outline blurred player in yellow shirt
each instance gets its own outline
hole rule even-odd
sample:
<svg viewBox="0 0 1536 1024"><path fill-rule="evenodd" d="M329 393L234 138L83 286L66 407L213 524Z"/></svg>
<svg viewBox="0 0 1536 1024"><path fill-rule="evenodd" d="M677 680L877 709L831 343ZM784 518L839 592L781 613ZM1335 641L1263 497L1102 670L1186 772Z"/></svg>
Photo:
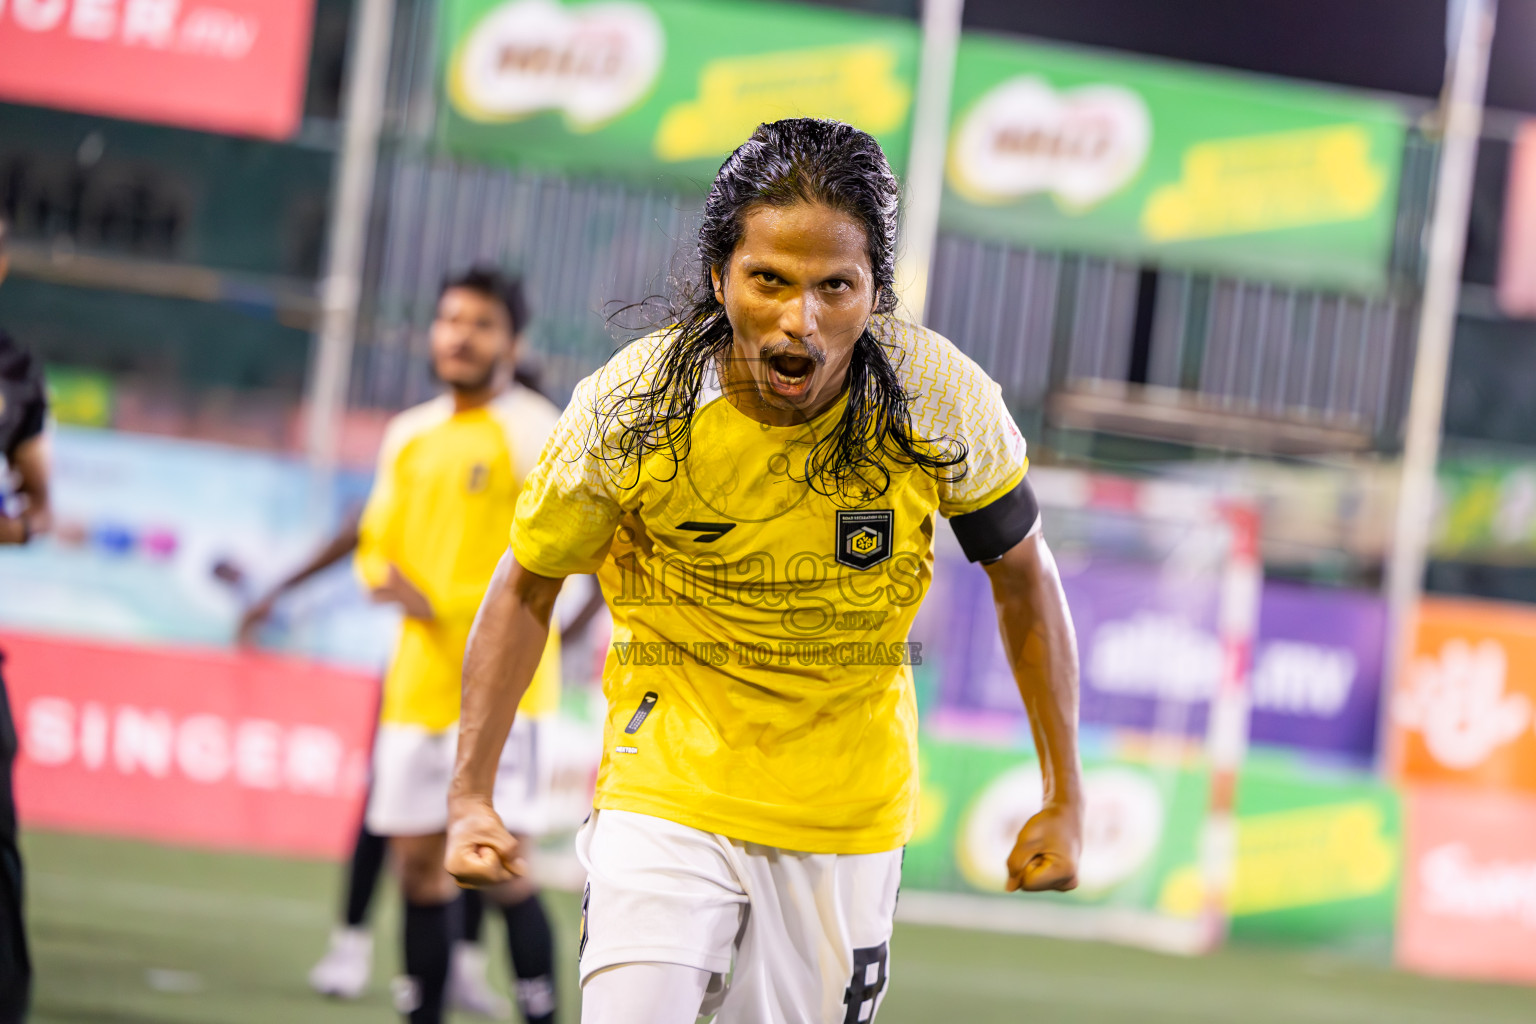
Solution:
<svg viewBox="0 0 1536 1024"><path fill-rule="evenodd" d="M947 517L964 552L990 575L1002 635L1041 758L1045 806L1021 828L1007 865L1010 889L1071 889L1081 841L1082 793L1076 747L1077 675L1073 629L1027 476L1026 447L996 383L946 339L892 314L899 184L872 136L832 120L790 119L763 125L720 168L702 216L695 287L672 326L627 347L579 386L520 498L509 551L489 589L466 658L460 747L450 806L449 868L465 884L494 884L521 873L517 845L492 806L495 760L537 664L561 578L597 570L614 616L614 643L603 674L609 712L594 812L576 841L589 876L580 959L584 1024L686 1024L717 1011L720 1024L861 1024L873 1020L889 985L889 946L903 850L917 823L917 723L908 632L932 574L935 517Z"/></svg>
<svg viewBox="0 0 1536 1024"><path fill-rule="evenodd" d="M559 415L549 400L512 382L524 313L518 287L496 271L478 268L447 280L442 290L430 337L433 367L448 393L394 417L386 431L372 492L360 520L355 569L377 600L398 604L405 617L385 680L366 820L370 831L389 838L404 892L405 976L396 987L396 1006L414 1024L440 1024L453 930L449 911L458 890L443 867L448 788L459 716L462 661L470 628L504 545L520 490ZM493 798L510 830L526 837L543 831L548 758L539 723L558 708L560 668L557 636L540 636L541 664L520 702L519 724L499 752ZM505 912L520 1010L531 1024L553 1021L555 1007L550 929L536 890L528 879L519 878L490 891Z"/></svg>

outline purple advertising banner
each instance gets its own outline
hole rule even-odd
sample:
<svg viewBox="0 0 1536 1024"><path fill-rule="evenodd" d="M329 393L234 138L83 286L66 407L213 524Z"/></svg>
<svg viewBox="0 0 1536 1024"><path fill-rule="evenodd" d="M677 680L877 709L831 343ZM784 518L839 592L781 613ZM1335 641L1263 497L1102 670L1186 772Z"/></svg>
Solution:
<svg viewBox="0 0 1536 1024"><path fill-rule="evenodd" d="M1219 680L1221 651L1216 635L1217 581L1208 577L1189 577L1145 564L1097 561L1077 566L1063 565L1062 576L1080 644L1082 722L1091 726L1199 734L1205 727L1208 702ZM1367 762L1372 758L1382 670L1385 611L1375 594L1271 582L1264 586L1252 679L1252 740ZM944 558L935 566L935 596L942 594L947 622L926 621L924 653L940 671L940 712L974 721L1022 716L1018 692L1001 648L987 578L973 567Z"/></svg>
<svg viewBox="0 0 1536 1024"><path fill-rule="evenodd" d="M1254 709L1250 734L1253 742L1332 752L1365 762L1373 758L1384 667L1386 612L1384 601L1372 593L1271 582L1263 587L1257 651L1252 684Z"/></svg>

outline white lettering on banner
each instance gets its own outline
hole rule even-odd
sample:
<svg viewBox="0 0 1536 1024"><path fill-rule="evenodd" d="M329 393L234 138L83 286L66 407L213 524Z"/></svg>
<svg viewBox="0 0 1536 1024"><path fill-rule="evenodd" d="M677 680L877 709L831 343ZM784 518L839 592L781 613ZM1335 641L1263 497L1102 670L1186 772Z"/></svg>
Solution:
<svg viewBox="0 0 1536 1024"><path fill-rule="evenodd" d="M1536 931L1536 862L1491 860L1479 865L1470 849L1463 843L1450 843L1433 848L1423 856L1417 873L1423 888L1425 909L1433 914L1487 921L1505 920Z"/></svg>
<svg viewBox="0 0 1536 1024"><path fill-rule="evenodd" d="M12 0L14 21L23 29L35 32L45 32L54 29L62 22L68 7L68 0Z"/></svg>
<svg viewBox="0 0 1536 1024"><path fill-rule="evenodd" d="M57 698L38 698L29 703L25 725L25 742L27 758L42 766L54 766L68 763L75 757L74 728L74 707L69 701Z"/></svg>
<svg viewBox="0 0 1536 1024"><path fill-rule="evenodd" d="M195 781L210 784L222 781L230 771L231 761L228 725L224 719L215 715L204 714L190 717L182 722L178 730L177 745L177 764L182 774Z"/></svg>
<svg viewBox="0 0 1536 1024"><path fill-rule="evenodd" d="M113 748L114 761L118 772L129 775L139 769L156 778L164 778L169 772L172 763L173 729L170 715L162 711L146 711L126 706L118 709L114 725Z"/></svg>
<svg viewBox="0 0 1536 1024"><path fill-rule="evenodd" d="M240 60L247 56L254 46L259 30L259 22L224 9L211 7L194 9L184 20L180 29L177 47L180 51L214 56L227 60Z"/></svg>
<svg viewBox="0 0 1536 1024"><path fill-rule="evenodd" d="M1265 645L1258 656L1253 675L1253 698L1255 707L1287 714L1328 718L1340 713L1347 701L1356 675L1357 665L1354 653L1346 648L1327 647L1298 641L1276 640Z"/></svg>
<svg viewBox="0 0 1536 1024"><path fill-rule="evenodd" d="M249 720L241 723L236 729L235 748L235 768L237 780L247 787L257 789L276 789L281 785L280 754L282 735L280 726L273 721Z"/></svg>
<svg viewBox="0 0 1536 1024"><path fill-rule="evenodd" d="M311 726L297 726L289 733L284 768L287 786L291 791L327 794L333 791L341 774L344 752L339 738L330 730Z"/></svg>
<svg viewBox="0 0 1536 1024"><path fill-rule="evenodd" d="M1191 702L1208 701L1218 685L1223 660L1218 638L1176 617L1145 611L1128 619L1105 622L1093 633L1087 661L1087 684L1094 690L1119 695L1171 701ZM1253 710L1303 717L1330 718L1342 711L1354 686L1359 663L1350 649L1292 640L1270 640L1261 645L1256 653L1252 684Z"/></svg>
<svg viewBox="0 0 1536 1024"><path fill-rule="evenodd" d="M948 172L951 184L963 194L983 202L996 203L1035 193L1052 192L1064 206L1080 211L1107 198L1136 177L1145 162L1152 135L1152 122L1145 103L1139 94L1114 84L1090 84L1059 92L1043 79L1022 75L999 84L978 101L958 124Z"/></svg>
<svg viewBox="0 0 1536 1024"><path fill-rule="evenodd" d="M23 717L22 749L25 757L38 766L57 768L76 764L90 771L108 767L121 774L143 774L160 780L176 775L201 784L232 782L244 788L325 796L342 793L361 780L362 764L348 764L347 747L335 730L312 724L289 725L262 719L231 720L217 714L193 714L178 721L166 710L123 705L110 714L97 702L79 707L68 699L46 696L31 699Z"/></svg>
<svg viewBox="0 0 1536 1024"><path fill-rule="evenodd" d="M117 30L118 0L74 0L69 26L70 35L83 39L102 41L111 39Z"/></svg>
<svg viewBox="0 0 1536 1024"><path fill-rule="evenodd" d="M145 45L157 48L169 48L173 43L177 17L180 9L180 0L125 0L122 41L130 45Z"/></svg>
<svg viewBox="0 0 1536 1024"><path fill-rule="evenodd" d="M105 762L109 746L110 728L108 713L105 707L97 703L92 702L86 704L82 711L80 731L80 756L86 767L92 770L99 769Z"/></svg>
<svg viewBox="0 0 1536 1024"><path fill-rule="evenodd" d="M42 33L64 28L72 38L97 42L118 42L125 45L165 49L234 61L245 59L254 48L261 26L259 18L214 6L192 8L183 15L182 0L10 0L12 18L21 29ZM7 0L0 0L0 17L4 16Z"/></svg>
<svg viewBox="0 0 1536 1024"><path fill-rule="evenodd" d="M480 120L500 121L526 117L542 109L561 110L577 130L590 131L644 99L661 69L666 37L657 16L648 5L621 1L567 8L550 0L519 0L496 7L471 30L453 61L449 74L449 97L464 115Z"/></svg>
<svg viewBox="0 0 1536 1024"><path fill-rule="evenodd" d="M1104 692L1157 699L1190 702L1208 700L1214 692L1221 673L1222 653L1216 638L1174 617L1152 613L1138 613L1130 619L1106 622L1095 631L1088 669L1093 687Z"/></svg>
<svg viewBox="0 0 1536 1024"><path fill-rule="evenodd" d="M1532 719L1532 701L1523 694L1506 694L1507 658L1503 645L1489 638L1475 645L1457 637L1446 642L1437 656L1422 656L1413 660L1406 687L1396 700L1393 713L1402 727L1420 732L1430 755L1444 767L1459 770L1474 769L1525 731Z"/></svg>

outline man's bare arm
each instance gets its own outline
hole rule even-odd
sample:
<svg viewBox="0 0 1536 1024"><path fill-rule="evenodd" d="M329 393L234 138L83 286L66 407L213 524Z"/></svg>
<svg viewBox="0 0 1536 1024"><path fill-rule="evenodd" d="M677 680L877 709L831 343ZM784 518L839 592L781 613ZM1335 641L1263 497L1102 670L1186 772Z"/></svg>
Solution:
<svg viewBox="0 0 1536 1024"><path fill-rule="evenodd" d="M462 886L480 886L498 883L525 870L513 840L494 811L492 800L497 766L520 701L534 677L548 637L550 617L563 580L537 575L520 566L509 550L498 565L472 629L464 661L463 694L456 765L449 795L449 831L446 867Z"/></svg>
<svg viewBox="0 0 1536 1024"><path fill-rule="evenodd" d="M273 588L273 594L280 594L301 584L317 574L349 557L359 544L358 518L354 517L339 528L336 534L331 538L306 562L292 574Z"/></svg>
<svg viewBox="0 0 1536 1024"><path fill-rule="evenodd" d="M253 644L255 631L271 614L277 600L285 593L346 558L356 549L359 537L357 517L353 517L308 560L293 573L274 586L260 599L251 605L243 615L239 626L238 641L243 645Z"/></svg>
<svg viewBox="0 0 1536 1024"><path fill-rule="evenodd" d="M0 515L0 544L25 544L30 537L47 531L51 525L51 512L49 492L48 453L46 435L38 435L19 444L9 460L19 479L18 492L25 500L25 507L18 517L7 519Z"/></svg>
<svg viewBox="0 0 1536 1024"><path fill-rule="evenodd" d="M986 568L991 581L1004 646L1030 720L1034 743L1041 762L1044 787L1044 808L1024 827L1008 862L1008 890L1074 889L1081 844L1083 801L1077 742L1078 706L1078 667L1075 635L1054 559L1038 529Z"/></svg>
<svg viewBox="0 0 1536 1024"><path fill-rule="evenodd" d="M404 575L396 565L390 563L387 568L388 576L385 584L373 588L369 595L375 603L397 605L407 617L427 622L435 621L436 613L431 602L420 588Z"/></svg>

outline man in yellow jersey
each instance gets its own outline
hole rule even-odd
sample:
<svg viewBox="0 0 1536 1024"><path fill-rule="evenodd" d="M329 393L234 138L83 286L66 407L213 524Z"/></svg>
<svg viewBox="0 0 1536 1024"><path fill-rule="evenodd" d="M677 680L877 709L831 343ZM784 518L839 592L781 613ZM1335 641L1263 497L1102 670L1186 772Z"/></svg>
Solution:
<svg viewBox="0 0 1536 1024"><path fill-rule="evenodd" d="M594 812L577 840L589 877L580 963L586 1024L689 1024L706 1012L729 1024L823 1024L872 1020L885 993L902 849L917 823L917 726L908 631L931 576L935 514L948 517L967 556L984 564L1044 772L1045 806L1021 831L1008 862L1010 890L1074 887L1083 809L1076 744L1077 672L1072 625L1028 482L1025 445L994 382L944 338L891 316L899 186L876 141L840 122L796 119L763 125L725 162L712 187L700 231L697 291L670 328L625 348L579 387L520 497L509 550L491 584L466 656L463 717L450 808L448 868L465 885L498 884L524 869L491 799L497 755L537 663L554 596L564 575L597 569L614 615L615 641L604 672L610 707Z"/></svg>
<svg viewBox="0 0 1536 1024"><path fill-rule="evenodd" d="M443 867L448 788L460 710L460 677L465 646L474 616L502 551L518 497L559 414L546 398L511 381L525 315L520 289L495 270L476 268L445 282L430 333L432 364L448 393L396 416L386 430L373 489L359 523L356 571L378 600L398 603L405 616L384 685L366 822L369 831L388 838L404 888L405 976L396 986L396 1005L415 1024L441 1022L453 924L449 919L457 889ZM524 837L543 830L547 756L538 723L558 708L560 671L557 637L537 636L539 666L520 693L518 724L493 758L494 802L508 828ZM489 895L504 908L520 1009L531 1024L553 1021L555 1008L550 929L535 888L521 877L498 885Z"/></svg>

